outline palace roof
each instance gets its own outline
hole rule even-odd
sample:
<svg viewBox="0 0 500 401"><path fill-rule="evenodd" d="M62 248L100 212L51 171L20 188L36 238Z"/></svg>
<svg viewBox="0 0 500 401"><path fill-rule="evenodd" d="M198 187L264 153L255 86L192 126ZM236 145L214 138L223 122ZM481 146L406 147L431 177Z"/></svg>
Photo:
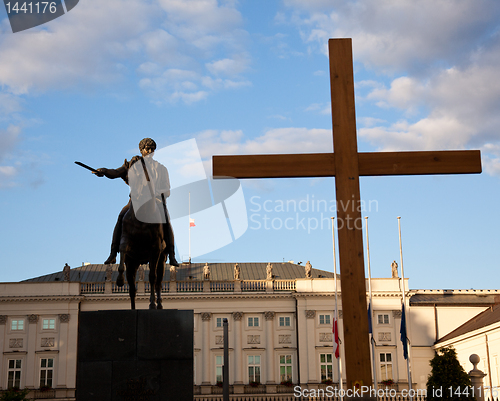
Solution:
<svg viewBox="0 0 500 401"><path fill-rule="evenodd" d="M112 280L116 280L118 273L118 265L90 264L89 264L70 269L70 281L83 282L104 282L107 268L111 266L113 270L113 275ZM283 279L287 280L301 278L305 278L305 270L304 266L288 262L279 262L277 263L272 263L274 278L278 280ZM240 280L265 280L267 276L266 269L268 262L246 262L239 263L240 269ZM177 274L176 278L178 281L193 280L203 280L203 271L205 263L183 263L177 269ZM216 281L230 281L234 280L234 267L235 263L208 263L210 270L210 279ZM64 281L64 274L62 270L58 272L24 280L24 282L45 282ZM313 268L311 269L312 278L332 278L334 273ZM164 281L170 280L170 276L169 265L166 265ZM144 265L145 271L145 280L149 281L149 269L147 265Z"/></svg>
<svg viewBox="0 0 500 401"><path fill-rule="evenodd" d="M470 333L474 331L491 325L500 322L500 304L496 304L489 307L489 308L482 312L477 315L437 341L436 344L449 340L453 338L458 337L464 334Z"/></svg>

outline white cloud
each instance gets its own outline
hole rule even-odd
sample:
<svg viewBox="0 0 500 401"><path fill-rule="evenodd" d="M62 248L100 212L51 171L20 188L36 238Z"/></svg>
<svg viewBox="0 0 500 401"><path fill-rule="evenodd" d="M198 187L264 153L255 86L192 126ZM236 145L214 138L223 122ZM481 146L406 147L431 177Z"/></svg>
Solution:
<svg viewBox="0 0 500 401"><path fill-rule="evenodd" d="M135 71L142 75L136 84L149 90L148 81L160 87L148 93L154 94L154 100L161 101L181 98L191 102L204 99L211 91L199 91L198 84L202 76L218 77L222 75L234 76L245 71L250 63L245 48L247 33L241 29L242 18L234 2L211 0L109 0L105 1L89 0L79 3L71 12L42 26L14 34L4 31L0 38L0 83L3 87L3 93L24 94L92 85L99 89L130 77L129 71ZM218 85L216 89L232 89L248 85L246 80L233 78ZM175 70L196 75L196 80L191 77L189 86L184 77L174 74Z"/></svg>
<svg viewBox="0 0 500 401"><path fill-rule="evenodd" d="M378 118L368 117L360 117L362 118L358 118L358 120L364 127L369 128L376 126L377 124L381 124L386 123L386 121L382 119Z"/></svg>
<svg viewBox="0 0 500 401"><path fill-rule="evenodd" d="M498 65L489 64L481 57L476 63L463 68L457 67L443 70L431 77L425 82L415 78L401 77L393 80L389 88L376 88L366 97L385 107L398 108L408 114L409 110L414 112L418 109L423 110L427 115L416 122L398 130L394 127L375 127L368 130L361 130L359 134L381 147L421 149L444 148L454 149L478 147L487 153L500 142L498 130L500 123L499 109L500 103L500 83L497 78ZM493 49L487 55L497 50ZM385 131L387 136L382 135Z"/></svg>
<svg viewBox="0 0 500 401"><path fill-rule="evenodd" d="M13 93L27 93L68 87L80 83L106 83L121 76L116 63L131 53L126 44L145 30L153 15L154 7L147 2L139 0L109 0L105 2L89 0L80 4L66 15L40 27L15 34L3 33L0 39L0 51L2 58L0 65L0 83L6 87Z"/></svg>
<svg viewBox="0 0 500 401"><path fill-rule="evenodd" d="M12 166L0 166L0 176L9 177L11 177L15 175L16 173L16 169Z"/></svg>
<svg viewBox="0 0 500 401"><path fill-rule="evenodd" d="M443 116L440 117L436 116L422 119L412 125L405 121L394 124L389 127L383 127L363 128L359 130L359 135L363 138L379 145L380 149L385 151L398 150L432 150L463 149L471 135L474 132L472 127L465 127L459 120Z"/></svg>
<svg viewBox="0 0 500 401"><path fill-rule="evenodd" d="M168 23L172 24L178 34L186 39L190 40L194 39L194 34L225 34L228 29L235 29L241 24L242 20L241 15L235 8L234 3L228 2L225 4L221 4L216 0L159 0L159 4L168 14Z"/></svg>
<svg viewBox="0 0 500 401"><path fill-rule="evenodd" d="M142 78L139 82L139 86L144 90L148 92L151 97L160 103L167 102L176 103L174 102L181 101L188 104L206 99L209 95L209 91L200 89L200 85L211 91L215 91L223 89L235 89L246 86L251 86L250 82L245 80L237 81L219 78L213 78L209 76L202 76L198 73L190 70L174 69L167 69L159 76L153 76L146 78Z"/></svg>
<svg viewBox="0 0 500 401"><path fill-rule="evenodd" d="M19 126L9 125L7 129L0 129L0 163L4 161L7 156L9 156L12 151L17 144L20 140L21 129Z"/></svg>
<svg viewBox="0 0 500 401"><path fill-rule="evenodd" d="M333 152L333 143L331 130L323 129L310 129L304 128L290 127L288 128L281 128L271 129L267 131L261 136L254 139L246 139L241 130L237 131L229 131L207 130L196 135L197 142L203 159L211 158L212 155L219 154L271 154L294 153L312 153Z"/></svg>
<svg viewBox="0 0 500 401"><path fill-rule="evenodd" d="M22 110L21 103L21 99L17 96L8 93L4 93L0 92L0 117L4 116L5 117L10 117L12 114L20 112Z"/></svg>
<svg viewBox="0 0 500 401"><path fill-rule="evenodd" d="M371 65L380 67L394 72L403 69L420 69L441 60L453 65L461 60L461 53L475 50L479 41L487 40L494 31L500 16L500 5L494 1L486 1L479 4L473 1L431 0L423 0L416 2L412 0L381 0L376 2L368 0L347 1L332 1L288 0L284 3L293 11L290 20L300 28L305 41L320 48L326 53L327 39L335 37L352 37L355 58Z"/></svg>
<svg viewBox="0 0 500 401"><path fill-rule="evenodd" d="M199 91L197 92L193 92L189 93L183 92L176 92L171 95L171 101L175 101L179 99L188 104L200 101L205 99L208 97L208 93L205 91Z"/></svg>
<svg viewBox="0 0 500 401"><path fill-rule="evenodd" d="M390 89L380 86L372 90L370 94L366 98L369 100L377 100L380 107L397 107L403 109L410 109L415 106L416 101L422 98L425 89L422 83L416 79L404 76L405 77L400 77L392 81Z"/></svg>
<svg viewBox="0 0 500 401"><path fill-rule="evenodd" d="M285 128L270 129L260 136L254 139L247 139L241 130L234 131L228 130L206 130L195 135L196 139L207 175L212 175L212 155L219 155L264 154L309 153L314 153L333 152L333 143L331 130L321 129L310 129L304 128L291 127ZM260 187L270 185L261 183L255 185Z"/></svg>
<svg viewBox="0 0 500 401"><path fill-rule="evenodd" d="M17 174L17 169L12 166L0 166L0 189L7 188L15 186L15 184L14 179Z"/></svg>
<svg viewBox="0 0 500 401"><path fill-rule="evenodd" d="M331 114L331 103L323 104L318 103L314 103L310 105L304 110L307 111L316 112L323 115L327 115Z"/></svg>
<svg viewBox="0 0 500 401"><path fill-rule="evenodd" d="M20 141L21 128L19 126L9 125L7 129L0 129L0 188L10 187L14 185L14 179L18 172L17 168L14 164L16 159L12 153L14 148Z"/></svg>
<svg viewBox="0 0 500 401"><path fill-rule="evenodd" d="M226 58L221 60L217 60L206 64L206 67L209 72L216 76L223 75L229 76L233 75L237 75L243 72L247 69L248 61L247 59L232 59Z"/></svg>
<svg viewBox="0 0 500 401"><path fill-rule="evenodd" d="M284 121L289 120L291 119L287 117L282 115L270 115L272 116L268 116L268 118L276 119Z"/></svg>

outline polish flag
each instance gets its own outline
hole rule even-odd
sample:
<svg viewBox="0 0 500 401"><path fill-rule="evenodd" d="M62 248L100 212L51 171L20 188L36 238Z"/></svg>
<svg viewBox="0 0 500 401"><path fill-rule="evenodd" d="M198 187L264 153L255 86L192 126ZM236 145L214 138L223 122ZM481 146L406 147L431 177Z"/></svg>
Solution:
<svg viewBox="0 0 500 401"><path fill-rule="evenodd" d="M195 220L191 218L189 218L189 227L195 227Z"/></svg>
<svg viewBox="0 0 500 401"><path fill-rule="evenodd" d="M333 324L333 329L335 348L335 357L338 359L340 355L339 335L338 330L337 317L335 316Z"/></svg>

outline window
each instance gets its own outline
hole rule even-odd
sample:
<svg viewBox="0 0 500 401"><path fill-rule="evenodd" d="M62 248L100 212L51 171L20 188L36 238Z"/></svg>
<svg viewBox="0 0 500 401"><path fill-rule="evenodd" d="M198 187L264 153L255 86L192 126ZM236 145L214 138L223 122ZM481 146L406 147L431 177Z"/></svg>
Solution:
<svg viewBox="0 0 500 401"><path fill-rule="evenodd" d="M40 387L46 386L51 387L52 387L53 383L53 379L54 359L52 358L43 358L39 361L41 361L40 368Z"/></svg>
<svg viewBox="0 0 500 401"><path fill-rule="evenodd" d="M223 327L223 318L219 317L217 317L216 320L216 327Z"/></svg>
<svg viewBox="0 0 500 401"><path fill-rule="evenodd" d="M22 360L20 359L11 359L9 360L8 361L8 379L7 388L12 388L16 387L19 388L21 387L21 372Z"/></svg>
<svg viewBox="0 0 500 401"><path fill-rule="evenodd" d="M280 358L280 382L292 381L292 356L290 355L281 355Z"/></svg>
<svg viewBox="0 0 500 401"><path fill-rule="evenodd" d="M54 330L55 328L55 319L51 318L52 319L43 319L42 324L42 329L45 330Z"/></svg>
<svg viewBox="0 0 500 401"><path fill-rule="evenodd" d="M248 364L249 382L253 382L260 383L260 355L249 355L248 358Z"/></svg>
<svg viewBox="0 0 500 401"><path fill-rule="evenodd" d="M248 317L248 327L259 327L259 318L257 317Z"/></svg>
<svg viewBox="0 0 500 401"><path fill-rule="evenodd" d="M378 314L378 324L389 324L389 315L387 314Z"/></svg>
<svg viewBox="0 0 500 401"><path fill-rule="evenodd" d="M290 317L286 316L287 317L279 317L279 326L282 327L290 327L291 323Z"/></svg>
<svg viewBox="0 0 500 401"><path fill-rule="evenodd" d="M325 315L321 314L323 315L319 315L319 324L327 324L327 325L331 324L331 316L329 314Z"/></svg>
<svg viewBox="0 0 500 401"><path fill-rule="evenodd" d="M223 355L217 355L216 358L216 382L222 382L223 380Z"/></svg>
<svg viewBox="0 0 500 401"><path fill-rule="evenodd" d="M386 380L393 379L392 368L392 354L390 353L382 353L381 352L380 357L381 381L382 380Z"/></svg>
<svg viewBox="0 0 500 401"><path fill-rule="evenodd" d="M23 331L24 329L24 319L13 319L11 322L11 331Z"/></svg>
<svg viewBox="0 0 500 401"><path fill-rule="evenodd" d="M333 368L332 355L333 354L330 353L326 354L320 354L320 363L321 381L329 380L333 380L333 372L332 374Z"/></svg>

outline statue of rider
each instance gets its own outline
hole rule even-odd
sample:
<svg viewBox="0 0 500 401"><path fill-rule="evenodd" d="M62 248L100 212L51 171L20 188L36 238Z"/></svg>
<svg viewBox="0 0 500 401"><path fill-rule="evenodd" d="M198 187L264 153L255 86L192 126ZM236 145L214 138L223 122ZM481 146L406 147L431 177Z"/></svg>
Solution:
<svg viewBox="0 0 500 401"><path fill-rule="evenodd" d="M143 138L139 144L139 149L142 156L135 156L129 161L125 160L123 165L116 169L99 168L95 174L99 177L105 176L110 179L121 178L129 185L128 172L132 165L143 158L152 157L156 148L156 144L154 140L150 138ZM117 222L114 229L110 254L108 258L104 263L107 264L115 264L117 255L119 251L120 242L122 233L122 224L123 218L129 209L131 204L131 199L119 214ZM170 186L167 168L155 160L154 166L161 177L162 182L160 187L162 188L161 192L164 196L156 193L156 197L162 202L166 211L165 197L170 196ZM163 227L165 236L168 240L168 248L169 264L175 266L179 265L175 258L174 234L167 214L166 221Z"/></svg>

